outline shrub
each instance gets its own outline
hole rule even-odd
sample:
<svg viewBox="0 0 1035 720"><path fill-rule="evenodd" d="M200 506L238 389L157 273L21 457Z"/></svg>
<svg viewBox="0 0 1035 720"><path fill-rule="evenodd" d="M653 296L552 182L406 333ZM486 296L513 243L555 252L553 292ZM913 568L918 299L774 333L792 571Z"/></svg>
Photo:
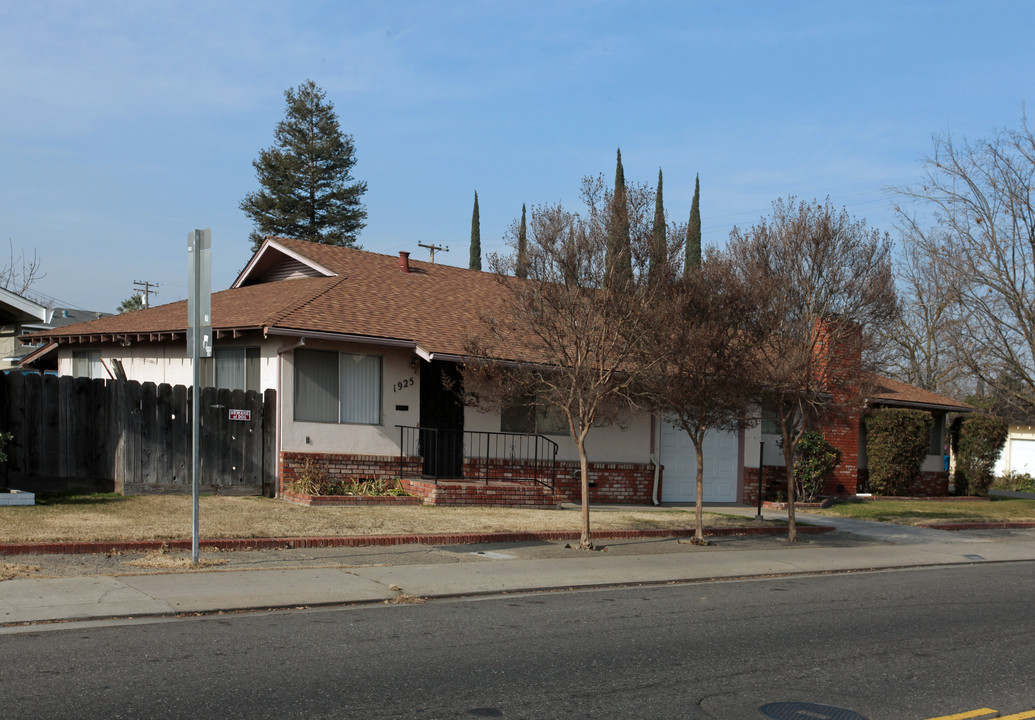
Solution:
<svg viewBox="0 0 1035 720"><path fill-rule="evenodd" d="M403 488L399 479L391 482L383 478L372 478L362 479L353 477L336 479L330 479L326 466L321 462L307 457L302 463L297 473L298 478L288 484L289 490L297 494L327 496L410 496Z"/></svg>
<svg viewBox="0 0 1035 720"><path fill-rule="evenodd" d="M327 490L331 483L328 477L328 471L325 464L312 458L305 458L298 469L297 474L297 479L289 483L289 487L294 493L309 495L322 495L327 494Z"/></svg>
<svg viewBox="0 0 1035 720"><path fill-rule="evenodd" d="M812 502L820 493L827 478L841 461L841 452L826 441L821 432L807 431L802 434L795 451L794 468L795 496L802 502Z"/></svg>
<svg viewBox="0 0 1035 720"><path fill-rule="evenodd" d="M868 413L865 419L866 443L870 490L879 495L900 495L905 493L917 477L928 451L933 418L927 411L896 408L878 408Z"/></svg>
<svg viewBox="0 0 1035 720"><path fill-rule="evenodd" d="M1035 477L1027 473L1019 472L1015 472L1007 470L1003 475L995 480L994 487L998 489L1019 492L1035 493Z"/></svg>
<svg viewBox="0 0 1035 720"><path fill-rule="evenodd" d="M1004 446L1008 433L1008 423L1003 419L992 415L980 414L972 414L957 418L952 425L952 447L956 457L954 483L957 495L967 495L986 496L994 478L994 466Z"/></svg>

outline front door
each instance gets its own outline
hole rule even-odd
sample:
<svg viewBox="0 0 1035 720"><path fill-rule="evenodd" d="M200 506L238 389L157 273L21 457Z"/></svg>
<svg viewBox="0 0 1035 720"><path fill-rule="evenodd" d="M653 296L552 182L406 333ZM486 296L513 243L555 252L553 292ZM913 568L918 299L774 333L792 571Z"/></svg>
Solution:
<svg viewBox="0 0 1035 720"><path fill-rule="evenodd" d="M424 464L423 473L427 476L445 478L462 478L463 458L463 428L464 416L462 376L459 366L455 363L443 361L422 362L420 380L420 415L419 419L421 452Z"/></svg>

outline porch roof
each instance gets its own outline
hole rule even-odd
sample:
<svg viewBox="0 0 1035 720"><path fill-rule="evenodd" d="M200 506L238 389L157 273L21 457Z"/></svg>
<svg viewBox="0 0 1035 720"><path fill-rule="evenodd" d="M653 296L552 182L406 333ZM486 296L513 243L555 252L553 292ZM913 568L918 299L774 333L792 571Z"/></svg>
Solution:
<svg viewBox="0 0 1035 720"><path fill-rule="evenodd" d="M881 376L873 376L873 387L867 398L867 405L876 405L914 408L952 412L972 412L976 409L970 405L937 393L912 386L904 382Z"/></svg>

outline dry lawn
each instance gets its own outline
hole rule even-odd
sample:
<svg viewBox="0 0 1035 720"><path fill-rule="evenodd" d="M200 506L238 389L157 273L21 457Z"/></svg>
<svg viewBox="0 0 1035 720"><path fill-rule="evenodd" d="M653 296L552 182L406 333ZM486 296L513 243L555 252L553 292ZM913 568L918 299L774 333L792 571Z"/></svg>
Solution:
<svg viewBox="0 0 1035 720"><path fill-rule="evenodd" d="M580 527L580 513L573 511L464 507L450 508L427 506L344 508L306 507L268 498L207 496L200 499L199 533L203 539L232 538L464 533L520 531L577 531ZM26 542L99 541L187 539L191 534L191 497L175 495L145 496L84 495L63 498L48 505L0 507L0 543ZM640 529L693 527L693 514L684 509L593 512L591 519L593 529ZM706 527L741 526L753 521L705 513Z"/></svg>

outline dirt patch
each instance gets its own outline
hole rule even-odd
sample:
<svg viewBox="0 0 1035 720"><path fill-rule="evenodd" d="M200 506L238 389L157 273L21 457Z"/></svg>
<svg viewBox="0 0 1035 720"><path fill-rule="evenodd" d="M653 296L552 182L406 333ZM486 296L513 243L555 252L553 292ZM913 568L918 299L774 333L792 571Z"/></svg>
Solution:
<svg viewBox="0 0 1035 720"><path fill-rule="evenodd" d="M149 551L141 558L121 561L123 565L164 570L197 570L227 564L228 560L224 558L204 557L199 556L198 563L194 563L192 557L179 553L171 553L167 550Z"/></svg>
<svg viewBox="0 0 1035 720"><path fill-rule="evenodd" d="M27 577L40 572L40 566L34 565L17 564L4 562L0 564L0 581L22 577Z"/></svg>

